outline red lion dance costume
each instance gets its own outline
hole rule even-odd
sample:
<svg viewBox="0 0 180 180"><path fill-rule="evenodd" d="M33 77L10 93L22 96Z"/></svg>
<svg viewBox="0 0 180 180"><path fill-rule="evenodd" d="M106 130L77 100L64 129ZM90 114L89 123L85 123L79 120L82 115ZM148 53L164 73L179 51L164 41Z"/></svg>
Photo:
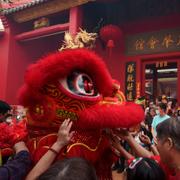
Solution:
<svg viewBox="0 0 180 180"><path fill-rule="evenodd" d="M108 139L103 133L105 128L128 128L137 124L143 120L144 113L140 106L132 103L125 102L123 94L119 90L119 86L115 85L113 80L102 59L92 51L82 48L83 49L66 50L61 52L57 52L41 59L29 67L25 76L25 82L20 91L20 103L28 108L28 128L31 139L29 140L28 145L36 163L48 149L56 140L56 133L63 120L69 118L73 121L73 129L75 133L69 145L62 150L57 158L58 159L66 157L82 157L90 161L95 167L99 179L112 179L111 168L113 157Z"/></svg>

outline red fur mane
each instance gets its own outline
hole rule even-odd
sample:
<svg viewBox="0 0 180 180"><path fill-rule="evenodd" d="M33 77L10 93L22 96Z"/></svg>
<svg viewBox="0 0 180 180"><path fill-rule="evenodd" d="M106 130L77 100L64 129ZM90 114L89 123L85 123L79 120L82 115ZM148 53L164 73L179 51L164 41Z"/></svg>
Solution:
<svg viewBox="0 0 180 180"><path fill-rule="evenodd" d="M68 51L54 53L48 56L41 59L36 63L30 66L27 71L25 77L25 83L22 87L19 93L19 99L21 104L25 105L29 105L30 101L32 101L32 97L35 100L41 98L42 95L38 92L46 83L53 82L56 80L63 78L67 75L74 70L82 71L90 75L93 79L99 92L104 96L108 96L112 94L112 79L102 59L93 52L86 49L76 49L74 50L66 50Z"/></svg>

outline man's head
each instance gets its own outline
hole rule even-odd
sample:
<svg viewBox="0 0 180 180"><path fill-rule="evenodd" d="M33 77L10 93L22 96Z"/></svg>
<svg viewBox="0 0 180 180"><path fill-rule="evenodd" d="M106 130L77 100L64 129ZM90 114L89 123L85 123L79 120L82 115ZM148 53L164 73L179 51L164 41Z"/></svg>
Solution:
<svg viewBox="0 0 180 180"><path fill-rule="evenodd" d="M164 116L166 113L167 105L164 103L160 103L158 107L159 112L160 116Z"/></svg>
<svg viewBox="0 0 180 180"><path fill-rule="evenodd" d="M172 118L170 118L162 122L158 125L156 129L157 131L157 147L160 154L161 158L163 162L168 163L172 161L172 158L177 158L178 153L180 157L180 120Z"/></svg>
<svg viewBox="0 0 180 180"><path fill-rule="evenodd" d="M10 105L7 103L1 100L0 101L0 122L4 120L3 119L7 116L8 113L11 109Z"/></svg>
<svg viewBox="0 0 180 180"><path fill-rule="evenodd" d="M156 114L156 110L153 106L152 108L149 108L149 112L152 117L154 117Z"/></svg>
<svg viewBox="0 0 180 180"><path fill-rule="evenodd" d="M40 180L51 180L49 179L58 180L97 180L96 174L94 169L92 165L86 160L81 158L69 158L71 159L67 159L61 160L57 162L44 173L37 179Z"/></svg>
<svg viewBox="0 0 180 180"><path fill-rule="evenodd" d="M161 102L167 104L168 102L166 95L162 95L162 99Z"/></svg>
<svg viewBox="0 0 180 180"><path fill-rule="evenodd" d="M149 108L153 108L154 107L154 103L151 101L149 104Z"/></svg>
<svg viewBox="0 0 180 180"><path fill-rule="evenodd" d="M132 162L128 167L126 170L126 174L124 171L124 180L135 180L139 179L144 180L163 180L165 179L165 175L163 171L156 161L153 160L148 158L144 158L140 157L132 161Z"/></svg>

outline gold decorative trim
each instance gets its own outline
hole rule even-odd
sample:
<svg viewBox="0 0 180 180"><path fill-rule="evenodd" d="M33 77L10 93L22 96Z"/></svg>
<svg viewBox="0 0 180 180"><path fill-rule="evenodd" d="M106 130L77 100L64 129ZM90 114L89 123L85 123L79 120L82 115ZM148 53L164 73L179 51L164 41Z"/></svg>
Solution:
<svg viewBox="0 0 180 180"><path fill-rule="evenodd" d="M34 151L37 147L37 139L36 138L32 138L34 139L33 141Z"/></svg>
<svg viewBox="0 0 180 180"><path fill-rule="evenodd" d="M38 147L42 140L43 140L48 137L55 136L57 136L57 133L51 133L53 134L49 134L41 138L38 142L37 147Z"/></svg>
<svg viewBox="0 0 180 180"><path fill-rule="evenodd" d="M42 146L42 148L49 149L51 147L49 146Z"/></svg>
<svg viewBox="0 0 180 180"><path fill-rule="evenodd" d="M97 145L95 148L92 148L87 145L83 143L75 143L71 145L68 147L67 148L67 154L73 147L78 146L82 146L93 152L95 152L98 148L102 139L102 137L100 137Z"/></svg>

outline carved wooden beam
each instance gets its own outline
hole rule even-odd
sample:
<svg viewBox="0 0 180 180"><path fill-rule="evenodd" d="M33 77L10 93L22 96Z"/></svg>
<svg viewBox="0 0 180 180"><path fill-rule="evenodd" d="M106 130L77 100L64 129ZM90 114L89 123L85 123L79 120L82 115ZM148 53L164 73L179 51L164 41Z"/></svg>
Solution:
<svg viewBox="0 0 180 180"><path fill-rule="evenodd" d="M68 31L69 27L69 23L64 23L66 24L60 24L47 27L45 27L38 29L27 32L22 33L15 36L15 39L19 41L27 41L37 39L44 37L46 37L59 34L64 33L66 31Z"/></svg>
<svg viewBox="0 0 180 180"><path fill-rule="evenodd" d="M95 1L93 0L52 0L45 3L37 5L38 6L31 7L15 13L13 15L14 20L19 23L25 22L28 21L35 19L39 17L45 16L66 10L71 8L77 6L87 3L90 1Z"/></svg>

